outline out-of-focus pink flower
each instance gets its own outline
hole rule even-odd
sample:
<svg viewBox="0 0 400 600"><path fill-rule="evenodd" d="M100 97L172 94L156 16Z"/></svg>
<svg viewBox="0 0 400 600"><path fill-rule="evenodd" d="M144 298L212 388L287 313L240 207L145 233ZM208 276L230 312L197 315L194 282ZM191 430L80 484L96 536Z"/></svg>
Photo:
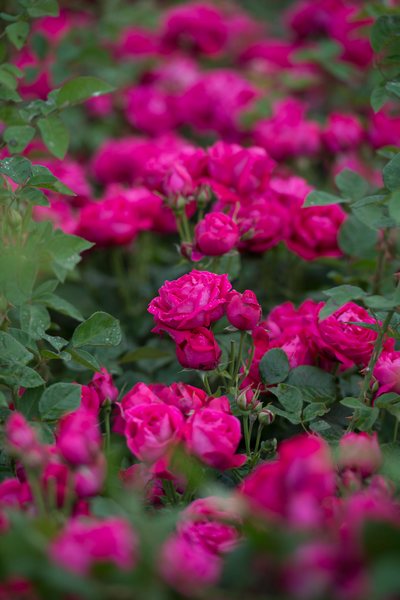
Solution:
<svg viewBox="0 0 400 600"><path fill-rule="evenodd" d="M114 384L112 376L107 370L106 368L102 367L100 371L95 373L90 383L89 382L89 387L93 388L97 393L100 399L101 405L107 400L114 403L117 399L119 394L118 390Z"/></svg>
<svg viewBox="0 0 400 600"><path fill-rule="evenodd" d="M249 331L253 330L258 323L261 317L261 307L257 300L256 295L250 290L246 290L242 294L236 291L232 291L229 296L229 299L226 311L229 322L235 327L240 330Z"/></svg>
<svg viewBox="0 0 400 600"><path fill-rule="evenodd" d="M368 133L368 139L375 149L388 145L397 145L398 143L400 132L400 117L397 113L392 114L389 110L385 108L376 113L371 114L369 121Z"/></svg>
<svg viewBox="0 0 400 600"><path fill-rule="evenodd" d="M199 327L186 331L175 331L170 333L176 344L176 355L179 362L184 368L197 369L206 371L215 369L218 365L222 353L213 333L211 330L205 327Z"/></svg>
<svg viewBox="0 0 400 600"><path fill-rule="evenodd" d="M290 230L290 213L276 198L273 194L269 193L252 200L244 199L237 210L237 221L241 235L241 240L239 246L240 249L256 253L262 253L277 245L281 241L286 240ZM233 207L232 211L236 211Z"/></svg>
<svg viewBox="0 0 400 600"><path fill-rule="evenodd" d="M203 326L207 327L224 315L227 299L227 295L231 288L227 275L217 275L212 272L192 270L191 272L173 281L166 281L158 291L159 295L150 302L148 310L153 316L156 324L154 331L187 330Z"/></svg>
<svg viewBox="0 0 400 600"><path fill-rule="evenodd" d="M234 248L235 248L239 240L239 228L230 216L220 212L213 212L207 214L202 221L197 224L195 228L195 240L196 248L202 253L207 256L219 256L227 253Z"/></svg>
<svg viewBox="0 0 400 600"><path fill-rule="evenodd" d="M327 123L322 133L322 139L328 150L334 154L343 151L353 150L357 148L364 139L364 131L361 123L357 116L352 114L336 113L331 113L328 117Z"/></svg>
<svg viewBox="0 0 400 600"><path fill-rule="evenodd" d="M275 162L271 159L263 148L255 147L245 148L236 144L230 144L219 141L212 146L207 150L208 160L208 172L211 179L237 192L239 200L244 195L266 191Z"/></svg>
<svg viewBox="0 0 400 600"><path fill-rule="evenodd" d="M63 417L59 421L57 432L57 447L60 453L67 462L74 466L83 465L89 465L94 462L101 450L101 433L98 421L97 415L83 408L81 408Z"/></svg>
<svg viewBox="0 0 400 600"><path fill-rule="evenodd" d="M225 18L219 10L211 4L203 3L199 2L172 8L164 15L161 36L161 44L163 49L167 51L181 49L186 51L208 55L214 55L218 54L225 48L228 38L228 32Z"/></svg>
<svg viewBox="0 0 400 600"><path fill-rule="evenodd" d="M14 411L9 417L6 423L5 430L6 442L10 452L19 458L25 463L31 467L36 468L44 465L47 457L45 447L40 443L35 430L29 424L21 413Z"/></svg>
<svg viewBox="0 0 400 600"><path fill-rule="evenodd" d="M317 436L309 436L301 435L284 441L279 447L278 460L262 464L242 482L241 492L248 500L251 507L272 518L277 516L284 517L290 524L302 528L314 527L322 524L324 516L322 502L333 495L336 489L335 474L329 448L326 442Z"/></svg>
<svg viewBox="0 0 400 600"><path fill-rule="evenodd" d="M321 143L321 135L319 123L313 121L307 120L305 106L299 101L292 98L278 102L275 106L272 118L259 120L254 129L253 135L256 144L266 149L269 154L277 161L281 161L289 158L303 156L313 156L319 152Z"/></svg>
<svg viewBox="0 0 400 600"><path fill-rule="evenodd" d="M155 217L161 208L161 199L144 187L126 189L118 185L113 185L108 188L102 200L88 204L81 210L77 227L77 234L101 246L116 245L123 245L131 243L135 238L139 231L151 229Z"/></svg>
<svg viewBox="0 0 400 600"><path fill-rule="evenodd" d="M373 375L379 384L379 395L389 392L400 393L400 352L396 351L383 351L380 356L373 371Z"/></svg>
<svg viewBox="0 0 400 600"><path fill-rule="evenodd" d="M332 205L330 206L298 208L292 216L291 225L291 232L286 241L288 248L305 260L315 260L322 257L341 257L343 254L338 244L338 234L341 226L348 216L343 209L338 205Z"/></svg>
<svg viewBox="0 0 400 600"><path fill-rule="evenodd" d="M169 406L161 402L160 403L144 404L140 404L129 409L126 415L125 435L128 447L131 451L138 459L148 463L153 463L167 454L170 449L181 439L184 420L181 412L173 406Z"/></svg>
<svg viewBox="0 0 400 600"><path fill-rule="evenodd" d="M125 59L136 59L139 57L147 57L158 53L159 49L159 43L156 35L150 30L139 27L129 27L121 32L120 37L115 47L115 51L118 58Z"/></svg>
<svg viewBox="0 0 400 600"><path fill-rule="evenodd" d="M362 477L368 477L378 470L382 463L383 459L376 432L371 435L365 432L357 433L350 432L342 437L339 444L339 466L343 469L351 469L360 473Z"/></svg>
<svg viewBox="0 0 400 600"><path fill-rule="evenodd" d="M241 438L241 430L240 421L235 417L224 412L206 408L202 410L195 412L188 420L185 427L184 435L185 443L189 450L209 466L222 470L239 467L243 465L246 460L246 455L235 454Z"/></svg>
<svg viewBox="0 0 400 600"><path fill-rule="evenodd" d="M99 563L111 563L123 570L128 570L134 567L137 559L137 542L136 537L129 523L122 518L109 518L101 521L93 519L74 519L68 522L64 529L52 543L49 550L51 558L61 566L69 571L82 575L87 574L93 566Z"/></svg>
<svg viewBox="0 0 400 600"><path fill-rule="evenodd" d="M202 133L215 132L228 141L237 140L240 127L238 122L240 114L245 108L249 108L259 94L258 90L246 80L234 71L222 70L214 70L204 74L198 81L191 86L180 96L179 109L183 122ZM229 89L229 95L225 91Z"/></svg>
<svg viewBox="0 0 400 600"><path fill-rule="evenodd" d="M222 569L222 559L215 553L210 551L201 544L193 544L193 541L188 539L182 535L174 534L162 545L161 554L158 562L160 573L165 581L181 593L187 595L193 595L193 592L198 593L218 582Z"/></svg>

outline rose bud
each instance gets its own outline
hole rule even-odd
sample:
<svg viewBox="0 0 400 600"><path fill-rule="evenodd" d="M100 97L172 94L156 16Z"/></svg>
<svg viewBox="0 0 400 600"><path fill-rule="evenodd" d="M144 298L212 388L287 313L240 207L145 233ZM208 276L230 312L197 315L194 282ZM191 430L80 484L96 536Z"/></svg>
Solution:
<svg viewBox="0 0 400 600"><path fill-rule="evenodd" d="M219 256L227 253L235 247L239 240L239 231L238 227L231 217L221 212L214 212L206 215L203 220L198 223L195 228L195 240L197 248L205 255L210 256Z"/></svg>
<svg viewBox="0 0 400 600"><path fill-rule="evenodd" d="M275 417L274 413L270 410L266 408L264 408L259 412L258 417L258 419L261 425L268 425L272 424L275 419Z"/></svg>
<svg viewBox="0 0 400 600"><path fill-rule="evenodd" d="M172 197L181 196L187 196L193 193L194 185L192 178L187 169L181 164L177 163L167 175L164 181L164 190L167 196Z"/></svg>
<svg viewBox="0 0 400 600"><path fill-rule="evenodd" d="M349 433L343 436L339 444L339 466L343 469L352 469L359 472L364 477L368 477L378 470L382 463L382 454L377 437L376 433L370 434L363 432L359 433Z"/></svg>
<svg viewBox="0 0 400 600"><path fill-rule="evenodd" d="M231 292L229 296L229 300L226 311L229 322L238 329L246 331L253 330L258 323L261 317L261 307L258 302L255 294L251 290L247 290L241 294L236 291Z"/></svg>
<svg viewBox="0 0 400 600"><path fill-rule="evenodd" d="M188 368L204 370L212 370L216 368L219 362L221 355L221 351L211 330L204 327L200 327L190 331L182 332L174 336L176 343L176 355L179 362L183 367Z"/></svg>

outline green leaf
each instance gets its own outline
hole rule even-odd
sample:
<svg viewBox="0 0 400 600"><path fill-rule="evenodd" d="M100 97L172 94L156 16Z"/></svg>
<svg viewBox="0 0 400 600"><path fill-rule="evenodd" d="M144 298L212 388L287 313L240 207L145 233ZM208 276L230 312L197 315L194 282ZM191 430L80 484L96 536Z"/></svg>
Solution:
<svg viewBox="0 0 400 600"><path fill-rule="evenodd" d="M29 202L35 205L44 206L49 206L49 201L44 193L40 190L26 186L21 191L19 194L20 198Z"/></svg>
<svg viewBox="0 0 400 600"><path fill-rule="evenodd" d="M18 50L22 48L28 36L29 32L29 24L24 21L18 21L18 22L8 25L5 29L6 34L11 43L15 46Z"/></svg>
<svg viewBox="0 0 400 600"><path fill-rule="evenodd" d="M326 192L322 191L314 190L308 194L304 203L303 208L309 207L330 205L347 202L348 200L342 198Z"/></svg>
<svg viewBox="0 0 400 600"><path fill-rule="evenodd" d="M318 402L314 402L307 405L303 411L302 415L303 421L307 422L312 421L318 417L322 416L328 412L329 412L329 408L323 403Z"/></svg>
<svg viewBox="0 0 400 600"><path fill-rule="evenodd" d="M26 419L31 420L40 417L39 408L39 401L42 395L45 388L42 386L26 390L22 395L15 398L15 408L24 415Z"/></svg>
<svg viewBox="0 0 400 600"><path fill-rule="evenodd" d="M40 375L33 369L25 365L15 363L8 367L0 369L0 380L4 381L8 385L13 387L16 386L21 386L27 388L34 388L44 384L44 381Z"/></svg>
<svg viewBox="0 0 400 600"><path fill-rule="evenodd" d="M35 129L27 125L15 126L7 127L3 134L4 141L5 141L9 150L12 154L16 154L18 152L22 152L33 138L35 134Z"/></svg>
<svg viewBox="0 0 400 600"><path fill-rule="evenodd" d="M81 261L80 253L92 247L93 244L77 236L69 235L57 230L47 244L47 250L53 259L51 266L55 274L60 281L64 281L66 274L76 266Z"/></svg>
<svg viewBox="0 0 400 600"><path fill-rule="evenodd" d="M12 157L0 160L0 172L10 178L17 183L23 183L32 176L32 167L31 162L27 159L23 157L18 156L16 157Z"/></svg>
<svg viewBox="0 0 400 600"><path fill-rule="evenodd" d="M400 96L400 82L396 81L391 81L387 83L386 82L385 88L389 93L394 95L398 97Z"/></svg>
<svg viewBox="0 0 400 600"><path fill-rule="evenodd" d="M106 94L112 92L115 88L106 82L94 77L88 76L82 76L68 82L62 86L57 96L56 102L58 107L65 107L81 103L90 98Z"/></svg>
<svg viewBox="0 0 400 600"><path fill-rule="evenodd" d="M80 406L81 400L81 386L77 384L63 383L55 383L46 389L39 402L39 409L42 419L50 421L57 420L65 414L74 411Z"/></svg>
<svg viewBox="0 0 400 600"><path fill-rule="evenodd" d="M380 52L390 41L393 35L397 36L400 28L400 16L392 15L383 15L378 18L371 29L371 44L375 52Z"/></svg>
<svg viewBox="0 0 400 600"><path fill-rule="evenodd" d="M36 18L44 16L52 16L57 17L59 14L59 8L57 0L33 0L27 9L27 11L30 17Z"/></svg>
<svg viewBox="0 0 400 600"><path fill-rule="evenodd" d="M70 347L68 350L73 360L77 363L87 368L96 372L100 371L101 367L99 363L95 357L88 352L84 350L80 349L74 349Z"/></svg>
<svg viewBox="0 0 400 600"><path fill-rule="evenodd" d="M69 143L69 132L61 118L57 115L51 115L47 117L39 119L37 123L43 141L51 153L59 159L63 159L67 151Z"/></svg>
<svg viewBox="0 0 400 600"><path fill-rule="evenodd" d="M262 381L267 385L283 382L288 376L290 369L288 358L285 352L279 348L274 348L265 353L260 362L259 370Z"/></svg>
<svg viewBox="0 0 400 600"><path fill-rule="evenodd" d="M335 182L343 197L350 200L356 200L364 196L368 192L369 186L368 182L356 172L349 169L344 169L335 177Z"/></svg>
<svg viewBox="0 0 400 600"><path fill-rule="evenodd" d="M351 397L345 397L347 398L343 398L340 402L342 405L355 410L358 409L365 410L366 406L362 401L357 398Z"/></svg>
<svg viewBox="0 0 400 600"><path fill-rule="evenodd" d="M383 169L383 177L384 183L386 188L392 191L400 187L400 152L394 158L387 163Z"/></svg>
<svg viewBox="0 0 400 600"><path fill-rule="evenodd" d="M120 344L121 340L121 333L119 321L107 313L103 312L96 312L88 319L77 327L74 332L71 341L72 345L76 348L88 345L91 346L116 346Z"/></svg>
<svg viewBox="0 0 400 600"><path fill-rule="evenodd" d="M311 402L320 401L324 401L325 402L334 400L336 395L336 390L335 379L333 375L314 366L303 365L291 370L288 378L287 383L293 386L300 388L304 399Z"/></svg>
<svg viewBox="0 0 400 600"><path fill-rule="evenodd" d="M286 411L300 416L303 404L303 398L300 390L296 387L289 385L281 383L276 388L270 388L270 390L278 399Z"/></svg>
<svg viewBox="0 0 400 600"><path fill-rule="evenodd" d="M373 229L358 219L354 215L350 215L342 224L339 232L338 243L341 250L347 255L357 257L363 257L374 249L379 239L379 232L375 229Z"/></svg>
<svg viewBox="0 0 400 600"><path fill-rule="evenodd" d="M51 309L55 311L70 317L78 321L83 321L84 318L78 309L75 308L71 303L67 301L55 294L47 293L40 296L38 301L43 303Z"/></svg>
<svg viewBox="0 0 400 600"><path fill-rule="evenodd" d="M62 194L74 196L77 195L73 191L64 184L56 177L52 174L48 168L41 165L32 165L32 174L29 179L29 185L35 187L52 190Z"/></svg>
<svg viewBox="0 0 400 600"><path fill-rule="evenodd" d="M397 224L400 224L400 190L394 191L391 195L388 206L389 210L389 214Z"/></svg>
<svg viewBox="0 0 400 600"><path fill-rule="evenodd" d="M33 357L32 353L26 350L26 348L13 337L13 336L6 332L0 331L0 365L6 363L12 362L24 364L27 364Z"/></svg>
<svg viewBox="0 0 400 600"><path fill-rule="evenodd" d="M384 86L380 86L375 87L372 91L370 101L372 109L375 113L379 111L384 105L389 98Z"/></svg>
<svg viewBox="0 0 400 600"><path fill-rule="evenodd" d="M395 226L395 223L389 214L387 203L388 196L385 194L377 194L377 195L366 197L355 202L352 207L353 214L362 222L371 228L376 229L391 227Z"/></svg>
<svg viewBox="0 0 400 600"><path fill-rule="evenodd" d="M48 312L44 306L37 304L28 304L20 307L20 317L21 329L30 335L33 339L37 340L41 339L50 325L50 318Z"/></svg>
<svg viewBox="0 0 400 600"><path fill-rule="evenodd" d="M154 360L169 357L170 353L166 351L159 348L146 346L147 347L138 348L129 352L122 357L119 362L122 364L132 363L141 360Z"/></svg>

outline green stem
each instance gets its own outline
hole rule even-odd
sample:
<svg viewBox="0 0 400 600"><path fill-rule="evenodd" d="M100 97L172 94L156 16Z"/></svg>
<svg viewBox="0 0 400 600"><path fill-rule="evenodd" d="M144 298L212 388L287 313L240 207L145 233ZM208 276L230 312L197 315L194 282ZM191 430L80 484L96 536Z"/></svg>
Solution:
<svg viewBox="0 0 400 600"><path fill-rule="evenodd" d="M163 482L163 488L168 500L170 504L174 505L178 504L179 500L178 496L172 481L168 480L169 479L164 479Z"/></svg>
<svg viewBox="0 0 400 600"><path fill-rule="evenodd" d="M370 386L374 369L379 358L382 350L384 338L386 334L395 311L395 309L391 309L387 314L383 322L376 340L370 360L366 369L366 373L361 390L359 398L362 401L369 406L370 400L369 396L370 394Z"/></svg>
<svg viewBox="0 0 400 600"><path fill-rule="evenodd" d="M387 244L388 238L390 231L386 229L383 234L383 238L380 247L380 251L378 255L376 269L374 274L373 281L372 290L373 294L379 294L381 287L381 282L384 274L386 262L387 254Z"/></svg>
<svg viewBox="0 0 400 600"><path fill-rule="evenodd" d="M111 441L111 422L110 424L111 414L112 410L111 401L107 398L105 402L105 431L106 435L105 436L105 446L106 454L108 455L110 451Z"/></svg>
<svg viewBox="0 0 400 600"><path fill-rule="evenodd" d="M29 485L31 489L34 502L36 506L39 516L46 516L46 508L43 496L42 490L39 479L34 471L31 469L26 468Z"/></svg>
<svg viewBox="0 0 400 600"><path fill-rule="evenodd" d="M264 426L262 423L259 423L257 433L254 452L256 455L257 453L258 452L261 440L261 436Z"/></svg>
<svg viewBox="0 0 400 600"><path fill-rule="evenodd" d="M249 418L247 414L243 419L243 427L244 437L245 443L246 453L250 458L251 452L250 441L249 420Z"/></svg>
<svg viewBox="0 0 400 600"><path fill-rule="evenodd" d="M207 393L208 393L208 395L212 396L212 392L208 378L207 374L204 374L203 379L203 383Z"/></svg>
<svg viewBox="0 0 400 600"><path fill-rule="evenodd" d="M398 433L399 425L400 421L396 418L395 427L394 425L393 441L394 443L397 442Z"/></svg>

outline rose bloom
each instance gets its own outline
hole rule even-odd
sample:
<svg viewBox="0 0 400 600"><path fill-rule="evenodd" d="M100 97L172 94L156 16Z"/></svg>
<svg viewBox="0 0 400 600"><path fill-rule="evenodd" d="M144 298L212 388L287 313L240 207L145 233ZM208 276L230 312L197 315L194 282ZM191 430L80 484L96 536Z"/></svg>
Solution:
<svg viewBox="0 0 400 600"><path fill-rule="evenodd" d="M154 385L153 389L157 388L157 392L164 402L177 407L185 417L188 417L192 412L206 407L230 413L230 406L229 399L225 396L220 396L216 398L207 395L205 391L196 387L183 383L174 383L169 386L164 386Z"/></svg>
<svg viewBox="0 0 400 600"><path fill-rule="evenodd" d="M271 339L280 338L282 334L296 334L308 328L317 321L319 311L322 305L308 298L296 309L292 302L285 302L274 307L270 312L266 319L262 324L267 330Z"/></svg>
<svg viewBox="0 0 400 600"><path fill-rule="evenodd" d="M226 46L228 39L228 31L225 17L217 8L210 4L197 2L169 9L164 16L161 35L161 45L164 50L169 51L176 50L180 48L197 53L208 55L215 55L220 53Z"/></svg>
<svg viewBox="0 0 400 600"><path fill-rule="evenodd" d="M364 138L364 133L362 125L357 116L349 114L335 113L331 113L328 117L327 123L322 133L322 139L328 150L334 154L343 151L352 150L358 147Z"/></svg>
<svg viewBox="0 0 400 600"><path fill-rule="evenodd" d="M198 250L206 256L219 256L227 253L235 247L239 240L239 228L229 215L219 212L209 213L195 226L195 243Z"/></svg>
<svg viewBox="0 0 400 600"><path fill-rule="evenodd" d="M380 356L374 368L373 375L379 384L379 395L389 392L394 392L400 394L400 351L383 351Z"/></svg>
<svg viewBox="0 0 400 600"><path fill-rule="evenodd" d="M354 364L365 366L369 361L378 333L374 330L361 327L355 323L378 325L377 321L363 308L352 302L347 303L328 317L316 323L316 342L322 353L331 359L335 359L349 367Z"/></svg>
<svg viewBox="0 0 400 600"><path fill-rule="evenodd" d="M240 330L247 331L251 331L258 323L261 317L261 307L257 300L256 295L250 290L245 290L242 295L236 291L230 292L228 305L226 310L228 319L231 325Z"/></svg>
<svg viewBox="0 0 400 600"><path fill-rule="evenodd" d="M348 216L339 205L332 205L330 206L299 208L293 212L291 223L291 232L289 236L286 240L287 247L293 252L305 260L309 261L317 259L321 257L341 257L343 254L338 245L338 234L341 226Z"/></svg>
<svg viewBox="0 0 400 600"><path fill-rule="evenodd" d="M153 463L165 455L172 446L178 442L181 436L184 423L184 420L181 412L173 406L169 406L160 402L161 403L144 404L140 404L131 408L126 414L126 418L125 435L128 447L135 456L140 460L149 463Z"/></svg>
<svg viewBox="0 0 400 600"><path fill-rule="evenodd" d="M232 289L227 275L217 275L212 272L192 270L191 272L173 281L166 281L159 291L159 295L150 302L148 310L153 316L156 323L155 332L175 330L186 330L198 327L207 327L222 317L225 311L227 293Z"/></svg>
<svg viewBox="0 0 400 600"><path fill-rule="evenodd" d="M184 432L184 438L187 448L209 466L221 470L239 467L246 461L246 455L235 455L241 438L241 430L240 421L235 417L224 412L207 408L202 410L194 413L187 421Z"/></svg>
<svg viewBox="0 0 400 600"><path fill-rule="evenodd" d="M186 331L173 332L172 336L176 343L176 355L179 362L184 368L198 369L207 371L215 369L219 362L222 353L213 333L211 330L204 327L201 327Z"/></svg>
<svg viewBox="0 0 400 600"><path fill-rule="evenodd" d="M79 409L62 417L58 424L56 439L57 439L57 446L64 459L72 465L85 465L93 463L95 459L101 451L101 443L102 439L97 414L84 408Z"/></svg>
<svg viewBox="0 0 400 600"><path fill-rule="evenodd" d="M339 443L339 466L343 469L351 469L357 471L364 477L368 477L378 470L382 463L383 459L376 432L371 435L365 432L357 433L352 432L343 436Z"/></svg>
<svg viewBox="0 0 400 600"><path fill-rule="evenodd" d="M198 593L217 583L222 571L222 558L215 553L208 550L205 546L200 543L194 544L193 541L179 534L174 534L163 544L158 562L160 573L165 581L175 589L185 595L193 596L193 593Z"/></svg>
<svg viewBox="0 0 400 600"><path fill-rule="evenodd" d="M128 570L134 567L137 557L137 544L136 537L129 523L123 519L114 517L101 520L92 519L88 520L74 519L68 522L63 530L50 546L50 556L55 562L67 570L82 575L87 574L96 563L111 563L123 570Z"/></svg>
<svg viewBox="0 0 400 600"><path fill-rule="evenodd" d="M275 106L273 116L267 119L262 119L258 121L254 129L253 136L256 144L266 149L273 159L280 161L293 157L304 156L314 156L319 152L321 143L320 136L320 127L318 123L306 119L306 108L301 102L292 98L278 102Z"/></svg>
<svg viewBox="0 0 400 600"><path fill-rule="evenodd" d="M265 195L252 200L247 199L242 202L237 213L237 220L241 235L241 240L239 246L240 250L256 253L262 253L277 245L280 242L286 239L289 233L290 213L273 195Z"/></svg>
<svg viewBox="0 0 400 600"><path fill-rule="evenodd" d="M271 159L263 148L254 146L249 148L245 148L237 144L230 144L220 141L211 146L207 151L208 157L208 172L211 179L228 188L234 189L238 194L238 199L241 196L266 191L275 162Z"/></svg>

